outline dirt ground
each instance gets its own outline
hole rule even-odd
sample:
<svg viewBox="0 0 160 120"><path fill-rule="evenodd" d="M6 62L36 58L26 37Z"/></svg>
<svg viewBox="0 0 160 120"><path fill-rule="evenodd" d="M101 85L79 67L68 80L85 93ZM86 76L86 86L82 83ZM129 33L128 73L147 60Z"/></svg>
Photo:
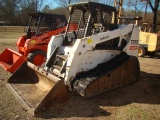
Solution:
<svg viewBox="0 0 160 120"><path fill-rule="evenodd" d="M53 108L48 112L46 114L39 117L33 117L24 110L21 105L11 93L6 86L7 79L12 75L10 73L6 72L0 67L0 120L31 120L54 119L69 119L73 120L78 119L82 120L83 119L104 120L111 119L115 120L116 119L124 120L128 119L128 120L132 119L137 120L160 120L160 53L156 53L156 55L151 57L147 56L143 58L139 58L141 71L139 81L129 85L116 89L94 97L90 98L83 98L79 96L74 94L74 95L70 94L70 98L68 103L61 108ZM2 52L6 47L11 48L15 50L16 48L13 43L0 43L0 52Z"/></svg>

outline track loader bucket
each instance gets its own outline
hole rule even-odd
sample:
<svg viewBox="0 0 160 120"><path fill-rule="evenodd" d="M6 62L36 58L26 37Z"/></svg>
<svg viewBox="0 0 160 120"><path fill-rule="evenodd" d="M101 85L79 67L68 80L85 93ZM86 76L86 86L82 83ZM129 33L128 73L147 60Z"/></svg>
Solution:
<svg viewBox="0 0 160 120"><path fill-rule="evenodd" d="M7 86L11 91L18 99L22 104L25 109L29 111L32 115L36 116L45 111L49 106L54 105L66 103L68 100L68 95L66 87L63 80L51 74L46 72L41 68L39 68L35 66L31 63L30 62L26 62L22 64L22 65L8 80Z"/></svg>
<svg viewBox="0 0 160 120"><path fill-rule="evenodd" d="M25 62L26 60L27 62L27 57L26 57L15 51L8 48L6 48L0 55L0 65L7 71L11 72L12 73L16 71L19 66L21 66L21 64Z"/></svg>

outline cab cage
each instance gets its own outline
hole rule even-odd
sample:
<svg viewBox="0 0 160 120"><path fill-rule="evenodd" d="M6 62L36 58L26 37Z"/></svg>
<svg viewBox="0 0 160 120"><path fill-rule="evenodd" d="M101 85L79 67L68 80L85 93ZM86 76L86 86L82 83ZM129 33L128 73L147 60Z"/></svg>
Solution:
<svg viewBox="0 0 160 120"><path fill-rule="evenodd" d="M54 30L56 29L64 26L66 22L66 19L64 15L53 14L39 13L28 13L30 16L30 20L27 31L27 38L30 38L34 33L36 36L42 33L44 33L48 31Z"/></svg>
<svg viewBox="0 0 160 120"><path fill-rule="evenodd" d="M75 38L81 38L89 36L93 34L95 34L101 31L102 31L102 27L103 27L103 31L114 29L118 27L117 24L117 15L116 8L111 6L98 3L90 2L79 2L81 3L77 3L69 5L69 9L70 15L68 21L68 23L65 35L67 37L71 36L69 32L68 34L68 31L72 31L73 25L76 26L77 26L77 31L74 31L73 33ZM92 30L94 29L98 29L100 30ZM101 30L100 29L98 28L101 28Z"/></svg>

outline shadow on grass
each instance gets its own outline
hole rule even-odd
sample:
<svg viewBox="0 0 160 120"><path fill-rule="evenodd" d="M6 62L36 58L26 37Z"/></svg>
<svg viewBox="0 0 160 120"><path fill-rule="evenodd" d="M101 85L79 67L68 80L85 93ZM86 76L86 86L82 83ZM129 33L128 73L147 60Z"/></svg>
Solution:
<svg viewBox="0 0 160 120"><path fill-rule="evenodd" d="M141 71L140 77L139 81L136 82L132 84L124 86L108 92L106 92L100 95L95 96L91 98L84 98L77 95L73 94L70 93L70 98L69 103L58 108L53 108L49 110L44 115L38 117L46 119L49 118L60 118L79 117L85 117L85 118L89 117L89 118L101 116L101 117L106 116L110 116L111 114L109 111L110 107L114 107L127 105L133 103L155 104L160 104L160 75L158 74L152 74L144 72Z"/></svg>

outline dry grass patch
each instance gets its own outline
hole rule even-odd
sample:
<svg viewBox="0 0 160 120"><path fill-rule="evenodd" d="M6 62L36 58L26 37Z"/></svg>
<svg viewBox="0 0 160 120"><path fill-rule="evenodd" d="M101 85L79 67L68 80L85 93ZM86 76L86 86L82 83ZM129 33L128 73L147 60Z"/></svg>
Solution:
<svg viewBox="0 0 160 120"><path fill-rule="evenodd" d="M17 39L17 41L19 37L25 35L27 33L21 32L23 33L13 32L0 32L0 39Z"/></svg>

